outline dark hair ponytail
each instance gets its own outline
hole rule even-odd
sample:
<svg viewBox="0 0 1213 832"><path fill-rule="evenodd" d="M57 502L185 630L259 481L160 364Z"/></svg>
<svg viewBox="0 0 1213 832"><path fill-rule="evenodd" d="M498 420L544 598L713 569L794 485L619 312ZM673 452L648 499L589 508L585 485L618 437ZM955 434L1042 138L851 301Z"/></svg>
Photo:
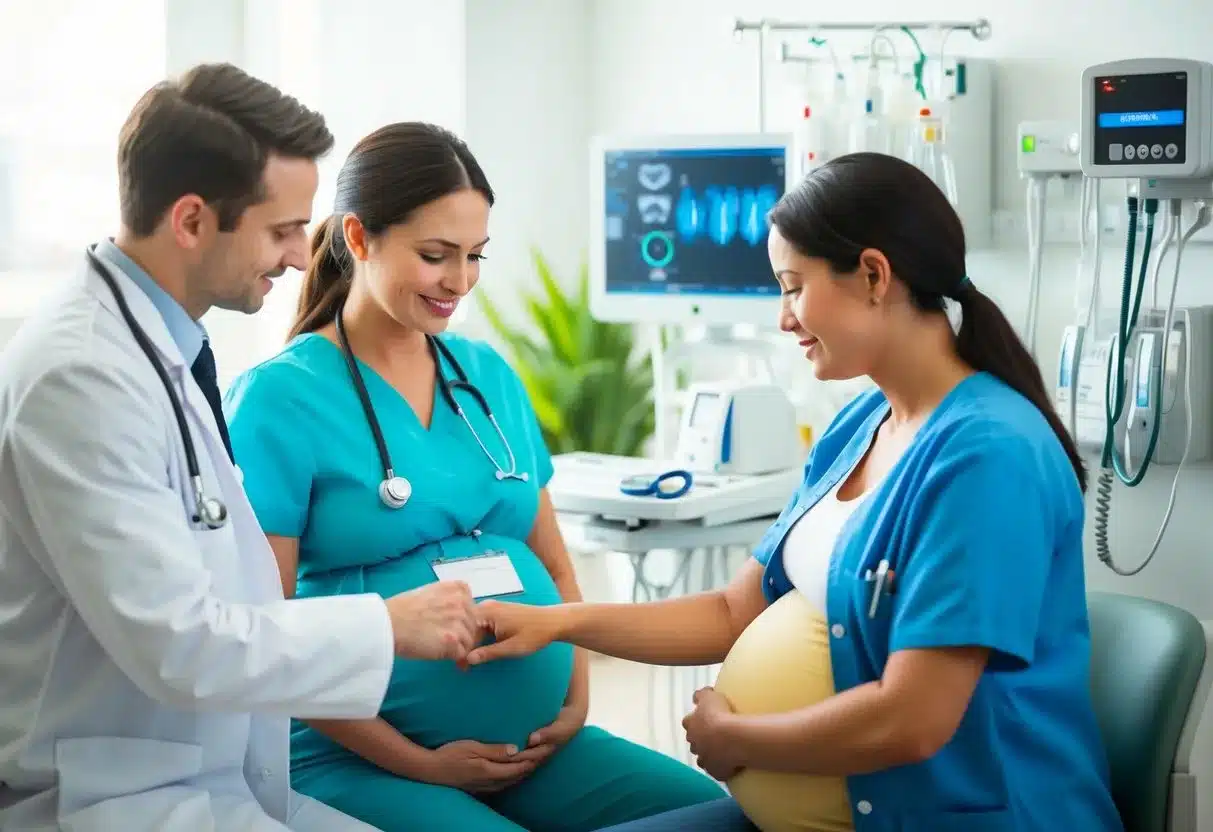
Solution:
<svg viewBox="0 0 1213 832"><path fill-rule="evenodd" d="M963 361L975 368L994 375L1029 400L1041 411L1061 443L1073 467L1081 488L1085 492L1087 485L1086 467L1075 443L1053 406L1038 365L996 303L966 280L962 288L954 294L961 306L962 320L957 337L957 351Z"/></svg>
<svg viewBox="0 0 1213 832"><path fill-rule="evenodd" d="M344 255L344 233L335 216L329 216L318 225L311 238L311 258L303 279L298 299L295 319L288 333L288 340L304 333L313 332L331 323L348 296L350 283L345 264L348 260Z"/></svg>
<svg viewBox="0 0 1213 832"><path fill-rule="evenodd" d="M478 191L492 206L495 196L481 167L465 143L447 129L421 122L400 122L381 127L358 142L344 162L338 175L333 213L319 224L311 239L311 261L306 272L289 338L319 329L331 323L349 295L352 276L352 261L344 240L343 219L346 214L356 214L367 236L378 237L391 227L408 221L415 211L451 193L467 189Z"/></svg>
<svg viewBox="0 0 1213 832"><path fill-rule="evenodd" d="M784 238L804 256L825 259L838 274L855 272L864 249L877 249L886 256L896 277L907 285L912 302L920 311L945 313L944 298L954 298L961 306L963 320L956 340L959 357L976 370L991 373L1033 403L1047 420L1067 454L1083 492L1087 482L1086 468L1075 443L1051 404L1039 367L997 305L967 279L965 260L966 248L963 224L944 194L922 170L896 157L874 153L856 153L839 157L818 168L781 199L768 217Z"/></svg>

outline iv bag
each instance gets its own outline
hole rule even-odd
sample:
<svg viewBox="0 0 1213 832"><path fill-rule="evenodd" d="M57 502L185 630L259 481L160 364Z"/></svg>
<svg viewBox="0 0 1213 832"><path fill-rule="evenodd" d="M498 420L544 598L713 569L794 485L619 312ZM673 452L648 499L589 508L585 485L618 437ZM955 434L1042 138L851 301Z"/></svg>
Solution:
<svg viewBox="0 0 1213 832"><path fill-rule="evenodd" d="M931 178L946 196L950 203L955 207L958 202L957 191L954 168L946 147L945 134L941 119L933 115L930 109L924 107L920 112L917 126L908 148L907 159Z"/></svg>

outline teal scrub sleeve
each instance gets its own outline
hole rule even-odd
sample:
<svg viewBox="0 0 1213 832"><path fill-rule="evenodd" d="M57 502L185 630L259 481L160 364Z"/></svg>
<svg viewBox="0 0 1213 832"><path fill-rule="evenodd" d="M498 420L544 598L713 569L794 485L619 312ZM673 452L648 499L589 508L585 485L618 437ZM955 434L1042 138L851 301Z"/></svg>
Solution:
<svg viewBox="0 0 1213 832"><path fill-rule="evenodd" d="M273 364L246 371L234 381L226 394L224 404L234 456L241 469L244 489L265 534L291 538L301 537L307 522L312 484L316 468L312 444L302 432L304 407L293 403L290 380L273 371Z"/></svg>
<svg viewBox="0 0 1213 832"><path fill-rule="evenodd" d="M506 375L506 383L501 387L513 400L509 407L518 414L522 429L524 448L515 448L515 454L528 454L534 474L538 488L546 488L554 473L554 468L550 452L546 444L538 418L525 387L516 371L501 356L497 355L501 370Z"/></svg>
<svg viewBox="0 0 1213 832"><path fill-rule="evenodd" d="M970 646L990 648L992 663L1019 666L1033 661L1042 604L1054 550L1055 524L1049 505L1051 496L1063 505L1070 495L1049 493L1050 476L1034 469L1035 451L1012 438L986 437L935 461L909 515L912 541L893 582L890 651Z"/></svg>

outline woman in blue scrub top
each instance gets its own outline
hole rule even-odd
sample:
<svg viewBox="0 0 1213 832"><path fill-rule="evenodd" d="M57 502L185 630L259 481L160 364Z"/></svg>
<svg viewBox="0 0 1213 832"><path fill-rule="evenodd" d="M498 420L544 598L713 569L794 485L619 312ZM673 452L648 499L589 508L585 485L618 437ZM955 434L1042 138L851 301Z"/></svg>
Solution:
<svg viewBox="0 0 1213 832"><path fill-rule="evenodd" d="M729 783L734 797L617 827L621 830L853 829L862 832L1117 832L1123 828L1110 795L1109 774L1089 690L1090 650L1083 567L1085 467L1049 402L1039 370L996 305L966 278L964 233L959 218L940 190L919 169L891 156L854 153L823 165L783 198L770 215L769 255L783 295L779 326L798 340L819 379L871 378L877 387L846 406L811 451L799 490L756 547L754 557L723 591L642 605L568 605L538 609L492 601L480 606L498 641L471 653L472 666L563 642L654 665L724 663L716 688L700 690L684 725L701 767ZM815 703L780 709L768 703L798 694L778 678L801 658L779 655L798 639L806 643L817 619L829 688ZM770 785L765 799L746 783L748 772L781 774L801 787L791 796Z"/></svg>
<svg viewBox="0 0 1213 832"><path fill-rule="evenodd" d="M386 126L359 142L337 177L335 212L317 231L290 341L281 353L235 380L227 399L232 444L244 471L244 487L278 557L285 594L302 597L370 591L388 595L443 579L466 580L474 592L507 593L514 602L538 606L578 600L580 595L545 487L554 470L523 386L508 365L486 344L443 333L453 311L478 281L493 193L479 165L461 140L434 126L411 123ZM721 797L723 790L707 776L671 758L585 725L588 701L586 653L555 644L522 658L470 670L444 662L397 661L377 720L296 722L292 739L292 782L296 789L383 830L477 830L589 830ZM386 500L379 493L389 467L395 478ZM453 410L446 393L452 393L467 421ZM473 389L457 384L462 371Z"/></svg>

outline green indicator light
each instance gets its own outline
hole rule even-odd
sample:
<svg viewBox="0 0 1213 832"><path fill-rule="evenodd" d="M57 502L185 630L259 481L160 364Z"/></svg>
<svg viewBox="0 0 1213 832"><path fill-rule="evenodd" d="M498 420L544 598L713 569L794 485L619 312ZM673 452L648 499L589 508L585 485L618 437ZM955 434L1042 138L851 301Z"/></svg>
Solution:
<svg viewBox="0 0 1213 832"><path fill-rule="evenodd" d="M1036 139L1034 135L1024 135L1021 140L1021 151L1025 153L1031 153L1035 152L1036 146Z"/></svg>

